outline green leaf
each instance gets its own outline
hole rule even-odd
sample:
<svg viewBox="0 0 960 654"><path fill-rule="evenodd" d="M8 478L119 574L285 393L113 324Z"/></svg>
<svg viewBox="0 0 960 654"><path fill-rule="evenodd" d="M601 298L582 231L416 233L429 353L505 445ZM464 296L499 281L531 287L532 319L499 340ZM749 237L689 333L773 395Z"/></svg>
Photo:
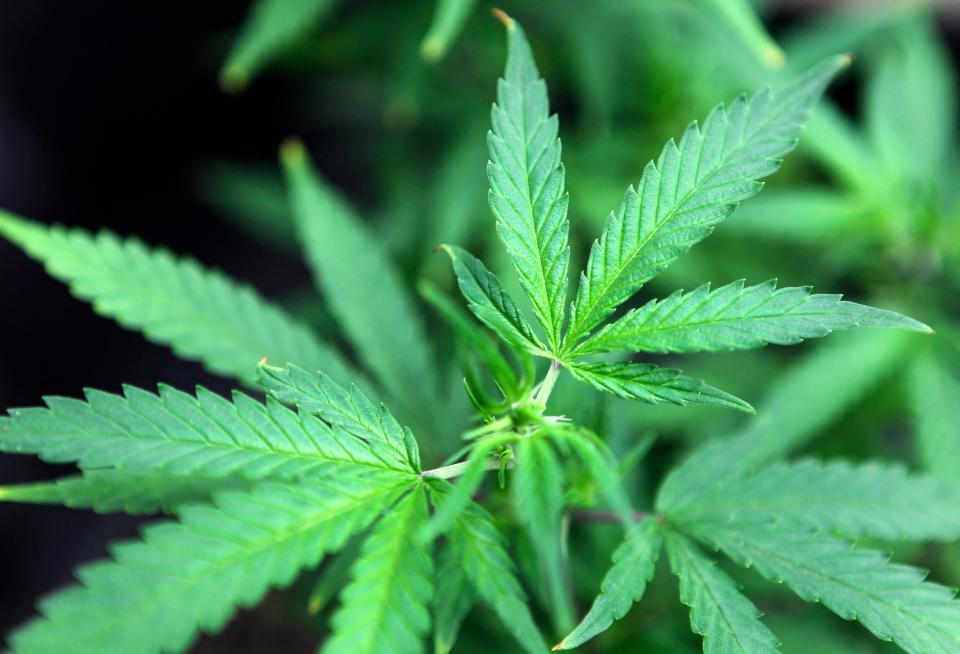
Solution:
<svg viewBox="0 0 960 654"><path fill-rule="evenodd" d="M452 44L462 31L474 8L477 0L436 0L433 17L429 28L421 43L420 50L423 57L429 61L436 61L443 58Z"/></svg>
<svg viewBox="0 0 960 654"><path fill-rule="evenodd" d="M623 618L634 603L640 601L653 574L659 557L662 543L662 529L655 518L649 516L629 532L625 541L615 551L612 558L613 564L602 581L600 593L594 601L588 613L574 630L565 637L554 649L573 649L608 629L614 621Z"/></svg>
<svg viewBox="0 0 960 654"><path fill-rule="evenodd" d="M703 650L705 654L774 654L779 652L779 644L776 638L759 620L761 613L752 602L739 591L731 578L717 567L715 562L704 556L700 549L684 536L666 529L666 548L672 569L680 581L680 598L682 603L690 607L691 630L703 637Z"/></svg>
<svg viewBox="0 0 960 654"><path fill-rule="evenodd" d="M521 439L516 446L515 471L512 488L514 505L520 520L527 530L544 579L552 617L558 631L565 632L571 629L574 623L574 616L561 549L561 517L564 507L564 470L549 442L541 435Z"/></svg>
<svg viewBox="0 0 960 654"><path fill-rule="evenodd" d="M574 356L602 352L638 351L662 353L715 352L758 348L767 344L792 345L808 338L823 337L834 331L859 327L889 327L931 333L930 327L901 314L841 300L840 294L812 294L809 287L788 287L777 289L774 280L748 287L740 280L713 290L706 284L688 293L677 291L664 300L653 300L603 328L574 351Z"/></svg>
<svg viewBox="0 0 960 654"><path fill-rule="evenodd" d="M285 254L297 252L299 248L282 178L275 166L236 163L225 161L214 161L204 165L198 175L197 190L203 201L244 234Z"/></svg>
<svg viewBox="0 0 960 654"><path fill-rule="evenodd" d="M442 249L450 256L461 292L467 301L469 307L476 317L507 343L520 350L546 357L550 356L507 292L503 289L497 277L485 267L483 263L468 252L455 246L443 245Z"/></svg>
<svg viewBox="0 0 960 654"><path fill-rule="evenodd" d="M244 89L256 75L275 58L302 38L336 6L336 0L255 0L220 73L220 84L227 92L238 92Z"/></svg>
<svg viewBox="0 0 960 654"><path fill-rule="evenodd" d="M68 284L76 297L92 302L97 313L112 318L125 327L142 331L148 340L171 347L179 357L202 362L210 371L252 383L259 361L264 358L319 368L341 381L358 377L341 357L318 341L314 335L263 299L248 286L238 284L217 271L204 269L191 258L179 259L164 249L150 249L136 239L122 240L107 231L94 236L79 229L47 228L0 210L0 234L43 263L51 275Z"/></svg>
<svg viewBox="0 0 960 654"><path fill-rule="evenodd" d="M450 533L450 544L462 553L463 567L471 584L479 597L496 612L501 621L524 649L531 654L541 654L549 648L538 630L528 607L528 601L517 579L513 563L505 549L504 539L493 524L490 514L474 502L470 502ZM431 480L431 487L440 506L450 484L437 480Z"/></svg>
<svg viewBox="0 0 960 654"><path fill-rule="evenodd" d="M440 551L435 580L436 594L434 604L434 650L435 654L449 654L456 642L461 624L476 602L476 592L470 584L464 568L463 555L459 548L449 544Z"/></svg>
<svg viewBox="0 0 960 654"><path fill-rule="evenodd" d="M540 77L528 42L520 25L504 14L498 14L507 26L508 52L505 72L497 87L497 102L491 111L492 131L487 134L490 157L488 172L490 186L489 201L497 220L497 231L506 248L523 287L530 299L537 317L547 334L547 340L552 352L557 352L560 342L568 282L569 248L568 196L565 190L557 116L550 116L546 85Z"/></svg>
<svg viewBox="0 0 960 654"><path fill-rule="evenodd" d="M52 652L122 652L126 654L154 654L187 651L199 632L215 633L225 625L236 607L254 606L270 588L287 586L301 569L315 566L325 553L338 549L351 534L365 528L401 492L403 485L338 480L335 484L300 486L265 484L248 493L219 493L215 506L190 506L181 510L181 523L168 522L146 527L142 542L124 543L112 548L114 561L97 563L80 568L76 576L82 582L42 600L39 608L42 615L14 633L9 642L15 654L40 654Z"/></svg>
<svg viewBox="0 0 960 654"><path fill-rule="evenodd" d="M371 446L375 445L389 451L389 459L408 469L419 471L420 466L418 445L410 431L402 426L382 404L378 405L371 401L354 385L348 389L339 385L323 373L311 374L295 366L284 369L265 365L260 366L259 386L267 393L280 402L296 406L303 412L316 415L332 425L340 428Z"/></svg>
<svg viewBox="0 0 960 654"><path fill-rule="evenodd" d="M629 187L619 211L608 216L601 237L594 244L574 302L572 322L565 337L565 348L568 352L642 286L715 229L715 225L727 218L739 203L756 194L763 185L758 181L778 170L780 160L793 149L809 113L829 81L849 59L840 56L825 61L776 93L767 87L748 100L740 97L727 109L721 106L713 110L701 128L694 122L687 129L678 146L669 140L656 164L648 163L637 190Z"/></svg>
<svg viewBox="0 0 960 654"><path fill-rule="evenodd" d="M354 563L360 554L361 546L367 533L362 532L354 535L347 541L334 559L324 566L310 591L307 603L307 613L312 616L316 615L333 600L341 589L349 582L350 572Z"/></svg>
<svg viewBox="0 0 960 654"><path fill-rule="evenodd" d="M701 4L712 10L720 19L724 21L735 36L764 66L770 69L777 69L782 67L786 60L783 51L767 31L752 4L749 0L701 0Z"/></svg>
<svg viewBox="0 0 960 654"><path fill-rule="evenodd" d="M436 413L433 409L440 401L426 332L412 294L376 237L353 212L318 176L300 142L289 142L283 147L282 156L295 220L318 287L322 290L331 310L364 363L377 377L383 387L390 390L392 403L401 410L405 420L426 434L439 429L434 420Z"/></svg>
<svg viewBox="0 0 960 654"><path fill-rule="evenodd" d="M430 173L432 189L428 191L427 208L429 223L425 230L419 220L415 221L414 228L420 243L432 248L441 243L462 243L477 237L485 241L493 235L486 232L488 210L485 203L487 189L482 183L487 160L487 150L485 141L477 136L485 129L486 121L482 113L461 123L460 133L443 152ZM424 191L417 189L418 195Z"/></svg>
<svg viewBox="0 0 960 654"><path fill-rule="evenodd" d="M738 209L736 220L731 221L726 229L729 235L748 235L817 247L838 246L837 239L862 228L867 209L864 199L860 195L811 186L784 190L768 189ZM805 135L809 134L809 124Z"/></svg>
<svg viewBox="0 0 960 654"><path fill-rule="evenodd" d="M956 509L960 504L960 494L928 477L908 474L903 467L871 463L854 466L846 462L823 463L807 460L796 463L778 463L736 480L722 488L691 499L668 514L672 525L709 525L740 521L758 522L783 520L801 524L819 530L839 532L850 537L870 536L887 540L954 540L960 537L960 517Z"/></svg>
<svg viewBox="0 0 960 654"><path fill-rule="evenodd" d="M878 331L839 335L790 368L775 381L760 407L759 414L738 431L724 438L711 439L668 475L658 494L656 510L667 513L682 505L692 497L706 494L751 470L777 459L813 438L860 400L900 363L907 354L912 338L901 332Z"/></svg>
<svg viewBox="0 0 960 654"><path fill-rule="evenodd" d="M376 475L386 478L410 478L415 470L405 452L395 450L375 432L329 424L309 415L298 415L271 399L265 405L240 393L235 393L232 402L200 387L195 397L163 385L158 395L127 385L122 396L89 389L85 393L86 401L60 397L46 397L47 408L12 409L9 417L0 418L0 452L36 454L49 463L75 462L87 469L114 467L129 473L163 473L173 475L198 475L210 478L237 477L254 480L268 478L284 480L338 476Z"/></svg>
<svg viewBox="0 0 960 654"><path fill-rule="evenodd" d="M956 81L947 50L938 43L935 26L932 20L919 18L901 22L880 58L880 64L868 79L866 99L866 115L868 131L882 162L889 173L898 178L917 178L924 182L938 175L943 168L947 157L953 150L956 116Z"/></svg>
<svg viewBox="0 0 960 654"><path fill-rule="evenodd" d="M814 111L806 127L802 150L810 154L849 187L862 191L875 191L878 181L884 178L874 150L861 133L837 107L825 99Z"/></svg>
<svg viewBox="0 0 960 654"><path fill-rule="evenodd" d="M960 380L946 369L941 359L936 358L932 352L928 351L920 354L913 363L908 379L915 424L917 444L921 461L927 470L943 482L954 487L960 487Z"/></svg>
<svg viewBox="0 0 960 654"><path fill-rule="evenodd" d="M698 380L681 374L678 370L642 363L575 363L568 366L574 377L599 389L625 399L635 399L651 404L666 404L685 405L695 403L723 406L754 414L754 410L747 402Z"/></svg>
<svg viewBox="0 0 960 654"><path fill-rule="evenodd" d="M428 607L433 595L433 563L430 551L416 543L415 534L426 517L426 499L422 488L417 488L389 510L364 543L362 551L351 571L352 581L344 589L341 596L342 605L330 620L334 631L322 648L322 654L418 654L423 651L423 638L430 628L431 619Z"/></svg>
<svg viewBox="0 0 960 654"><path fill-rule="evenodd" d="M91 509L98 513L124 512L130 514L150 514L162 512L173 512L182 505L209 502L213 492L228 490L243 490L251 486L247 480L230 478L214 478L197 475L176 476L158 473L137 474L115 469L83 470L83 474L62 478L52 482L27 483L0 487L0 501L42 504L61 504L70 508Z"/></svg>
<svg viewBox="0 0 960 654"><path fill-rule="evenodd" d="M475 355L480 358L487 366L497 385L503 392L505 397L515 400L519 399L523 384L511 364L501 352L497 341L466 312L427 280L421 280L418 287L422 297L438 312L461 346L457 353L463 360Z"/></svg>
<svg viewBox="0 0 960 654"><path fill-rule="evenodd" d="M924 580L926 572L912 567L890 563L888 556L874 551L854 548L848 543L784 523L738 523L711 525L696 534L698 538L721 550L739 564L754 569L762 576L776 583L783 583L805 601L820 603L846 620L858 620L879 639L892 641L910 654L952 654L960 649L960 603L954 599L956 591Z"/></svg>

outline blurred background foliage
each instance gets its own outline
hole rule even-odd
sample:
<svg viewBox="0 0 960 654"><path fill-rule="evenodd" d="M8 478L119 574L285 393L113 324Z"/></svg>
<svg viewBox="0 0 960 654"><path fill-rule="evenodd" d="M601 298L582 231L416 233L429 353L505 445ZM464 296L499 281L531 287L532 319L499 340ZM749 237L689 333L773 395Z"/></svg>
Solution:
<svg viewBox="0 0 960 654"><path fill-rule="evenodd" d="M683 288L744 278L755 284L779 273L784 284L813 283L819 292L842 292L852 299L907 312L938 330L934 338L872 332L837 335L815 345L685 359L689 372L752 402L760 412L756 419L713 408L649 407L603 398L561 382L557 404L607 438L620 457L638 508L649 508L651 494L669 467L699 442L733 434L755 439L757 459L793 454L902 461L957 485L960 480L960 163L957 146L958 4L913 2L791 2L732 0L505 0L502 7L525 25L560 120L570 204L573 269L578 269L604 219L666 141L718 103L788 77L831 53L852 52L855 63L818 110L795 153L759 196L744 205L716 234L639 294L636 303ZM428 279L432 293L452 293L447 260L430 253L441 242L459 243L484 256L504 281L510 279L486 201L486 132L496 79L503 67L504 35L484 4L470 0L395 2L316 0L257 0L231 8L231 22L194 35L199 46L188 52L204 84L228 96L226 110L244 117L230 126L237 141L259 133L252 148L212 147L185 173L190 192L219 218L204 217L222 242L259 258L242 265L227 256L215 263L244 270L271 266L294 271L260 278L289 307L336 343L339 329L324 301L312 295L296 249L284 180L275 156L280 137L296 133L316 159L320 171L372 228L389 253L413 297ZM788 653L894 652L859 628L757 581L750 573L730 570L765 612ZM645 601L586 651L695 652L701 648L676 597L676 582L661 568ZM579 611L588 607L617 540L617 527L580 521L572 518L568 552ZM290 594L311 597L311 615L299 615L281 596L259 610L260 620L283 632L322 631L346 566L326 566ZM960 547L898 547L898 556L933 569L938 580L960 585ZM487 614L478 611L467 622L455 652L482 652L505 642ZM145 234L190 252L193 215ZM420 302L433 342L454 361L457 350L442 320L427 303ZM537 600L533 555L514 529L521 567ZM261 651L235 626L226 639L234 651ZM8 598L16 615L26 615L33 591ZM1 370L0 397L16 377L10 368ZM266 132L255 125L262 114L276 121ZM125 233L142 231L136 222L117 223ZM199 651L218 651L214 639L201 643ZM282 637L293 652L300 642L295 635ZM595 491L585 485L572 492L588 497ZM79 386L52 390L76 395ZM70 216L40 215L67 223ZM453 409L468 409L465 395ZM108 372L97 378L125 381Z"/></svg>

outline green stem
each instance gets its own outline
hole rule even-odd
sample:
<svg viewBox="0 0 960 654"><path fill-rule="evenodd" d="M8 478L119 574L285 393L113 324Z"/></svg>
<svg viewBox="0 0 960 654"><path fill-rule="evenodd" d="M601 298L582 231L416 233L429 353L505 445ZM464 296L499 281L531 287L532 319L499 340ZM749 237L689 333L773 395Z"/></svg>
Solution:
<svg viewBox="0 0 960 654"><path fill-rule="evenodd" d="M559 361L552 361L549 369L534 399L535 403L545 406L548 399L551 394L562 369L562 367Z"/></svg>
<svg viewBox="0 0 960 654"><path fill-rule="evenodd" d="M467 469L471 462L469 460L457 463L440 467L422 472L420 476L424 478L430 477L442 479L449 479L463 474ZM501 461L492 459L484 465L484 470L499 470Z"/></svg>

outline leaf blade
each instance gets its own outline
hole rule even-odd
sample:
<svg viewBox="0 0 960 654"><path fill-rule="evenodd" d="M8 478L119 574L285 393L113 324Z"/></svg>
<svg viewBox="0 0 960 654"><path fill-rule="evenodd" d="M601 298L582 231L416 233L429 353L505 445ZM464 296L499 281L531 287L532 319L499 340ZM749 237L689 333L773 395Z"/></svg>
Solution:
<svg viewBox="0 0 960 654"><path fill-rule="evenodd" d="M774 280L747 287L741 280L712 290L709 283L687 293L679 291L662 300L654 300L606 326L582 344L574 353L580 355L601 352L637 351L661 353L719 352L762 347L767 344L792 345L807 339L825 336L835 331L861 327L899 328L926 333L933 332L927 325L897 313L842 300L840 295L814 294L806 287L777 287Z"/></svg>
<svg viewBox="0 0 960 654"><path fill-rule="evenodd" d="M557 629L562 632L568 631L575 623L570 593L565 576L565 571L561 549L561 517L564 507L563 471L559 460L544 436L532 436L518 441L516 452L514 482L512 486L514 505L521 522L525 527L539 563L538 568L544 578L552 618Z"/></svg>
<svg viewBox="0 0 960 654"><path fill-rule="evenodd" d="M489 202L497 221L497 232L505 246L523 287L530 299L537 317L547 334L548 344L555 353L560 343L568 282L567 275L569 260L567 205L557 118L550 115L546 87L538 72L530 46L522 29L514 20L502 15L507 28L508 52L504 76L498 81L497 101L491 112L492 129L488 134L489 155L488 178L490 185Z"/></svg>
<svg viewBox="0 0 960 654"><path fill-rule="evenodd" d="M921 353L911 367L909 379L909 395L913 409L918 451L922 462L931 473L946 484L956 487L960 468L960 441L957 437L957 427L960 423L960 406L956 400L960 395L960 380L953 376L930 351Z"/></svg>
<svg viewBox="0 0 960 654"><path fill-rule="evenodd" d="M653 575L662 545L662 531L656 519L648 516L628 533L624 542L617 548L612 557L612 565L601 583L601 589L587 614L576 627L558 645L554 646L553 650L573 649L608 629L614 621L623 618L634 603L640 601Z"/></svg>
<svg viewBox="0 0 960 654"><path fill-rule="evenodd" d="M334 631L321 650L322 654L418 654L422 651L422 639L430 627L431 617L427 607L433 595L433 565L429 549L417 546L415 534L426 517L426 500L422 487L418 487L390 509L365 541L359 557L351 569L352 580L341 593L341 606L330 620Z"/></svg>
<svg viewBox="0 0 960 654"><path fill-rule="evenodd" d="M281 155L293 214L314 279L346 336L366 366L390 394L390 400L408 423L424 433L441 430L433 421L437 414L430 409L441 402L434 373L436 369L423 322L413 294L376 236L341 198L320 177L303 145L296 141L288 141L282 148Z"/></svg>
<svg viewBox="0 0 960 654"><path fill-rule="evenodd" d="M779 651L777 638L759 621L761 613L748 599L737 590L735 583L683 535L667 530L665 537L666 548L674 574L679 578L681 602L690 607L691 630L703 637L703 649L705 654L774 654Z"/></svg>
<svg viewBox="0 0 960 654"><path fill-rule="evenodd" d="M727 109L718 106L707 118L702 129L691 123L678 145L668 141L657 163L648 163L638 189L629 188L618 213L610 213L601 236L592 246L587 267L581 278L564 347L568 352L645 283L714 230L715 225L728 217L740 202L756 194L762 186L758 180L777 171L780 159L791 151L813 104L817 101L829 81L848 61L840 57L825 61L777 92L764 89L748 100L740 98Z"/></svg>
<svg viewBox="0 0 960 654"><path fill-rule="evenodd" d="M788 523L740 523L712 527L694 535L720 549L740 565L753 568L766 579L785 584L804 601L821 603L844 619L858 621L878 638L892 641L911 654L948 654L960 647L960 605L953 590L924 580L926 573L918 569L889 562L889 557L875 551L851 547L847 542L816 534Z"/></svg>
<svg viewBox="0 0 960 654"><path fill-rule="evenodd" d="M960 503L960 495L929 477L908 474L904 467L874 463L855 465L842 461L823 463L813 460L805 460L795 463L776 463L753 474L741 477L724 487L690 500L668 513L672 523L705 525L738 521L789 520L817 530L839 532L848 537L868 536L888 540L954 540L960 537L960 519L955 510Z"/></svg>
<svg viewBox="0 0 960 654"><path fill-rule="evenodd" d="M143 541L123 544L113 548L114 561L94 564L78 570L81 586L73 586L41 602L42 616L15 632L9 642L17 654L57 651L121 652L144 654L186 650L200 631L219 632L237 606L253 606L271 587L287 586L300 569L316 565L325 553L339 548L350 535L368 525L403 486L346 486L338 481L338 488L315 486L294 489L289 485L264 484L249 493L225 493L218 496L216 507L188 507L181 512L181 522L147 526ZM184 563L184 551L206 553Z"/></svg>
<svg viewBox="0 0 960 654"><path fill-rule="evenodd" d="M314 24L318 22L336 6L338 0L258 0L253 5L245 22L220 72L220 84L227 92L238 92L244 89L259 72L288 47L304 36Z"/></svg>
<svg viewBox="0 0 960 654"><path fill-rule="evenodd" d="M467 301L470 309L479 320L507 343L521 350L540 356L550 356L523 315L493 273L487 269L481 261L466 251L455 246L444 245L440 246L450 257L461 293Z"/></svg>
<svg viewBox="0 0 960 654"><path fill-rule="evenodd" d="M56 463L75 462L84 469L116 467L127 472L142 474L200 475L212 478L237 477L252 480L267 478L286 481L304 477L357 476L409 477L415 472L410 459L374 440L367 440L340 427L333 427L311 416L295 413L270 399L265 405L237 392L232 402L199 387L195 397L163 385L158 394L127 386L122 396L87 389L86 401L55 397L47 398L47 408L13 409L8 417L0 418L0 451L36 454L46 461Z"/></svg>
<svg viewBox="0 0 960 654"><path fill-rule="evenodd" d="M360 378L343 359L306 329L245 285L237 283L216 270L205 269L191 258L177 258L163 248L152 249L135 239L121 239L106 230L95 236L79 229L48 228L0 210L0 235L24 249L30 256L44 263L51 275L68 284L74 296L92 303L97 313L113 319L126 328L142 331L148 340L171 348L178 357L203 363L209 371L251 383L255 375L257 362L264 358L294 362L321 369L339 380Z"/></svg>
<svg viewBox="0 0 960 654"><path fill-rule="evenodd" d="M82 474L58 479L52 482L26 483L0 487L0 501L46 504L60 504L69 508L91 509L98 513L109 513L121 511L128 514L153 514L163 512L172 513L182 505L209 502L213 493L226 490L242 490L250 486L245 479L211 478L198 475L178 476L159 474L134 474L114 469L83 470Z"/></svg>
<svg viewBox="0 0 960 654"><path fill-rule="evenodd" d="M683 375L677 370L641 363L575 363L568 366L574 377L601 390L625 399L634 399L653 404L669 404L684 405L694 403L710 404L732 408L749 413L755 413L754 409L746 402L699 380Z"/></svg>

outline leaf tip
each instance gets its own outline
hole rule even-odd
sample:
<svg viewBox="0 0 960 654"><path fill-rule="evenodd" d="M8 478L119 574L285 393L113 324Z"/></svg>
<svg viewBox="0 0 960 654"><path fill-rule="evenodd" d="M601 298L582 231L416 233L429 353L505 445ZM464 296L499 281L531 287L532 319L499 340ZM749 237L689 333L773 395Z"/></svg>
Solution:
<svg viewBox="0 0 960 654"><path fill-rule="evenodd" d="M558 643L551 647L551 651L558 651L566 649L566 639L564 639L564 640L559 643Z"/></svg>
<svg viewBox="0 0 960 654"><path fill-rule="evenodd" d="M766 67L772 70L780 70L786 65L786 57L782 49L775 44L768 44L763 50L761 57Z"/></svg>
<svg viewBox="0 0 960 654"><path fill-rule="evenodd" d="M244 68L240 66L227 64L222 70L219 76L219 84L222 91L227 94L231 95L235 95L240 93L246 89L250 80L249 72Z"/></svg>
<svg viewBox="0 0 960 654"><path fill-rule="evenodd" d="M515 22L509 15L499 8L491 8L491 14L505 26L507 30L511 32L515 30Z"/></svg>
<svg viewBox="0 0 960 654"><path fill-rule="evenodd" d="M296 137L288 137L282 143L280 147L280 157L283 163L292 166L302 165L306 158L306 148L302 141Z"/></svg>
<svg viewBox="0 0 960 654"><path fill-rule="evenodd" d="M445 53L445 44L441 39L435 38L427 38L423 40L420 49L421 58L430 63L435 63L441 59Z"/></svg>

